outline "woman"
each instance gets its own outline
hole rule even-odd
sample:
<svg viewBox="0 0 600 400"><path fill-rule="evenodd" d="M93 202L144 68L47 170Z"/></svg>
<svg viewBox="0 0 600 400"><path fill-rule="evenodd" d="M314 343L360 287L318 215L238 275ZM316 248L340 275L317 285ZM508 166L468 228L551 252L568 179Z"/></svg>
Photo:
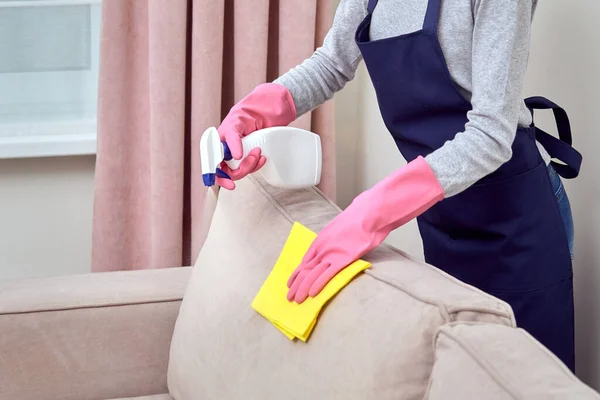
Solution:
<svg viewBox="0 0 600 400"><path fill-rule="evenodd" d="M328 99L354 77L359 61L364 60L375 88L383 120L408 164L360 195L320 233L289 281L288 300L302 302L309 296L315 296L336 273L380 244L392 230L417 217L427 262L511 304L518 323L574 369L574 331L572 277L572 219L567 198L557 173L570 178L577 176L582 157L571 147L568 119L563 110L544 98L521 99L521 95L529 48L531 22L537 0L342 0L324 44L313 56L272 83L261 85L233 108L218 130L236 158L241 158L241 137L263 127L287 124ZM533 127L532 113L537 107L554 109L562 142ZM261 167L265 160L256 148L237 171L228 171L236 180ZM232 190L233 181L221 178L218 183ZM563 160L567 165L550 163L551 156Z"/></svg>

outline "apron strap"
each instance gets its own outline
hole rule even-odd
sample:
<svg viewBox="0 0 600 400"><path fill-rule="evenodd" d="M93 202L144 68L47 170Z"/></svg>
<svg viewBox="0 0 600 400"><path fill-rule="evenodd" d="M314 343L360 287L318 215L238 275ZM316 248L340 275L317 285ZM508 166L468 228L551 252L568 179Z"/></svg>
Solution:
<svg viewBox="0 0 600 400"><path fill-rule="evenodd" d="M572 147L572 137L570 123L566 111L551 101L543 97L530 97L524 101L531 113L533 119L534 110L552 109L556 121L559 139L551 135L539 128L535 126L535 133L537 141L544 147L551 157L562 161L564 164L551 161L551 163L559 175L566 179L571 179L578 176L582 162L582 155Z"/></svg>
<svg viewBox="0 0 600 400"><path fill-rule="evenodd" d="M369 0L367 10L368 10L368 14L372 14L378 2L378 0Z"/></svg>
<svg viewBox="0 0 600 400"><path fill-rule="evenodd" d="M441 7L441 0L429 0L427 10L425 17L423 26L423 30L437 35L437 31Z"/></svg>

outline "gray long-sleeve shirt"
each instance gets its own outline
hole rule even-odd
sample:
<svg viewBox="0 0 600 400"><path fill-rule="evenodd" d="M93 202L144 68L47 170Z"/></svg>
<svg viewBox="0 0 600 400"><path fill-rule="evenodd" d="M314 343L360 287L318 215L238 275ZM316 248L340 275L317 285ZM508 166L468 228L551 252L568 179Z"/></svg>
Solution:
<svg viewBox="0 0 600 400"><path fill-rule="evenodd" d="M531 23L538 0L442 0L438 36L453 80L461 92L472 104L465 129L426 158L448 197L461 192L483 177L495 171L512 156L511 146L518 126L529 126L532 117L524 104L521 91L528 60ZM311 110L330 98L355 76L355 72L362 59L354 38L355 29L367 14L367 0L342 0L337 9L333 24L321 47L308 59L279 78L274 82L284 85L291 92L299 116ZM372 16L370 36L373 41L416 31L422 28L428 0L380 0ZM549 163L549 155L538 145L543 158Z"/></svg>

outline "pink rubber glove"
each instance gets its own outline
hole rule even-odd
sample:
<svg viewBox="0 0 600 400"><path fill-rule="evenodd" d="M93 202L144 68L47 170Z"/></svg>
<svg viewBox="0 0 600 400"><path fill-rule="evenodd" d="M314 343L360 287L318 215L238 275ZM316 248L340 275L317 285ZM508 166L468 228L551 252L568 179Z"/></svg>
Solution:
<svg viewBox="0 0 600 400"><path fill-rule="evenodd" d="M296 109L290 92L282 85L270 83L259 84L255 89L232 108L218 129L221 140L226 142L234 159L239 160L243 157L242 138L260 129L276 126L285 126L296 120ZM260 150L257 152L252 150L235 171L230 170L225 163L221 163L221 169L233 179L231 180L221 177L217 178L217 183L228 190L236 187L233 181L240 179L251 173L255 172L263 166L266 160L260 154Z"/></svg>
<svg viewBox="0 0 600 400"><path fill-rule="evenodd" d="M253 148L235 170L232 170L227 164L223 162L220 167L223 172L229 176L229 179L217 175L216 182L217 184L222 187L229 190L234 190L236 186L234 182L235 181L240 179L259 170L266 162L266 158L261 155L261 148Z"/></svg>
<svg viewBox="0 0 600 400"><path fill-rule="evenodd" d="M308 297L315 297L337 273L375 248L395 229L420 215L444 197L443 189L424 158L418 157L370 189L357 196L349 207L332 220L319 234L305 255L301 263L288 280L288 300L301 303Z"/></svg>

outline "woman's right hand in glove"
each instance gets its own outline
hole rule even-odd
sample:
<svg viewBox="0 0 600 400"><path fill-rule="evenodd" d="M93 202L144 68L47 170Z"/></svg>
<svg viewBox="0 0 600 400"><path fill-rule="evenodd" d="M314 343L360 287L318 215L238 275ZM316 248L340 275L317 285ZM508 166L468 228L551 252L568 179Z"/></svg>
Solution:
<svg viewBox="0 0 600 400"><path fill-rule="evenodd" d="M259 84L255 89L232 108L218 129L221 141L225 141L229 148L233 159L240 160L243 155L242 138L260 129L276 126L286 126L296 119L296 109L290 92L284 86L272 83ZM236 170L230 170L223 162L220 168L233 179L229 180L221 177L216 180L219 185L230 190L236 187L232 180L238 180L260 169L266 161L260 153L260 149L254 149L247 156Z"/></svg>

